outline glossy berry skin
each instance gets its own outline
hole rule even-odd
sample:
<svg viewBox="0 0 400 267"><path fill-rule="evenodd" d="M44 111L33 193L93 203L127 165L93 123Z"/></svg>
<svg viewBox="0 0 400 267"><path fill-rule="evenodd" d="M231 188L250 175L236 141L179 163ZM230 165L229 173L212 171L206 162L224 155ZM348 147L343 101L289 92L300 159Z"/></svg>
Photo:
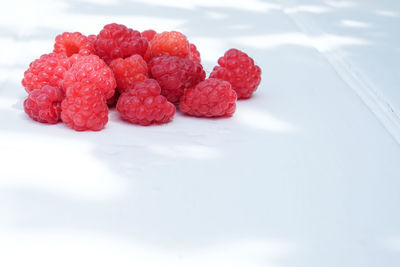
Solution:
<svg viewBox="0 0 400 267"><path fill-rule="evenodd" d="M189 58L194 61L200 63L201 61L200 53L197 49L197 48L194 44L190 43L189 47L190 53Z"/></svg>
<svg viewBox="0 0 400 267"><path fill-rule="evenodd" d="M93 54L94 52L94 46L86 36L78 32L71 33L69 32L64 32L56 37L55 40L54 48L53 52L60 53L64 54L69 57L75 54L78 54L83 56Z"/></svg>
<svg viewBox="0 0 400 267"><path fill-rule="evenodd" d="M88 130L97 131L103 129L108 121L108 108L103 94L95 85L91 84L88 85L84 84L76 83L74 87L70 87L66 94L66 97L63 101L61 106L62 108L61 117L63 122L69 127L77 131L84 131Z"/></svg>
<svg viewBox="0 0 400 267"><path fill-rule="evenodd" d="M189 58L189 43L185 35L179 32L172 31L170 32L163 32L155 35L149 43L149 48L148 48L145 56L145 60L148 61L155 57L161 56L165 55L176 56L183 58Z"/></svg>
<svg viewBox="0 0 400 267"><path fill-rule="evenodd" d="M73 55L69 57L69 60L71 64L71 66L77 62L78 60L82 58L82 56L78 54L73 54Z"/></svg>
<svg viewBox="0 0 400 267"><path fill-rule="evenodd" d="M237 96L234 90L232 90L231 85L225 81L210 78L185 91L180 104L180 109L185 113L192 116L201 117L227 117L232 116L236 108L236 102Z"/></svg>
<svg viewBox="0 0 400 267"><path fill-rule="evenodd" d="M36 121L43 123L55 124L60 121L61 113L61 102L64 98L64 94L63 89L46 85L40 89L36 89L31 91L28 96L24 103L24 109L26 114L31 118Z"/></svg>
<svg viewBox="0 0 400 267"><path fill-rule="evenodd" d="M223 57L219 58L218 63L220 66L215 66L209 78L214 78L221 79L227 81L231 83L232 87L236 92L239 99L244 99L249 98L252 94L257 88L261 81L261 70L259 66L255 65L253 59L246 54L236 49L230 49L225 53Z"/></svg>
<svg viewBox="0 0 400 267"><path fill-rule="evenodd" d="M147 30L146 30L142 32L141 31L141 36L145 38L150 42L157 33L155 33L157 32L151 29Z"/></svg>
<svg viewBox="0 0 400 267"><path fill-rule="evenodd" d="M104 27L97 36L95 42L95 46L96 54L99 56L108 64L114 59L119 58L125 58L135 54L138 54L142 56L145 54L148 46L148 42L146 38L141 37L140 32L130 29L125 26L120 24L113 23L105 26Z"/></svg>
<svg viewBox="0 0 400 267"><path fill-rule="evenodd" d="M95 55L91 55L78 58L76 62L72 66L66 73L64 77L63 85L63 89L67 92L69 87L74 86L78 83L84 85L95 85L98 89L102 91L106 99L107 99L113 96L116 88L116 83L113 72L105 63L105 62Z"/></svg>
<svg viewBox="0 0 400 267"><path fill-rule="evenodd" d="M160 56L162 57L153 58L149 63L149 67L152 77L156 79L160 85L161 89L161 94L167 98L169 102L178 105L181 97L186 89L194 86L205 79L206 75L202 65L189 59L185 59L174 56Z"/></svg>
<svg viewBox="0 0 400 267"><path fill-rule="evenodd" d="M117 105L117 110L123 119L132 123L144 126L152 124L159 124L166 123L172 120L176 110L175 106L167 100L164 96L160 95L161 89L156 81L152 79L141 82L137 82L134 87L128 90L119 97Z"/></svg>
<svg viewBox="0 0 400 267"><path fill-rule="evenodd" d="M48 85L55 87L61 88L64 76L67 71L71 66L71 64L67 56L63 54L52 53L43 55L39 58L30 63L29 67L24 73L24 77L22 81L22 84L28 93L35 89L41 89L43 86Z"/></svg>
<svg viewBox="0 0 400 267"><path fill-rule="evenodd" d="M119 58L112 61L109 66L113 70L117 85L118 91L122 93L129 88L132 88L135 82L139 81L143 81L148 78L148 69L146 61L139 55L134 55L124 59Z"/></svg>

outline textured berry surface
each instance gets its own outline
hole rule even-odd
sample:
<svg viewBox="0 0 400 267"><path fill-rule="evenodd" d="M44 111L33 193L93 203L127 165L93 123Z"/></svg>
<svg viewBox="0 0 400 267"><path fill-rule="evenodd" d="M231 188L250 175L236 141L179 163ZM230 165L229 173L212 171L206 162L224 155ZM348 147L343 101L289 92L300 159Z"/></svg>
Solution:
<svg viewBox="0 0 400 267"><path fill-rule="evenodd" d="M135 82L139 81L143 81L148 78L148 70L146 61L139 55L134 55L124 59L120 58L116 59L111 62L110 67L113 70L119 92L124 92L127 88L132 88Z"/></svg>
<svg viewBox="0 0 400 267"><path fill-rule="evenodd" d="M63 32L65 33L58 35L55 39L54 49L53 52L58 53L62 53L69 57L75 54L79 54L84 56L94 53L94 47L87 37L78 32L71 33L67 32Z"/></svg>
<svg viewBox="0 0 400 267"><path fill-rule="evenodd" d="M244 99L249 98L252 94L257 88L261 81L261 70L259 66L255 65L253 59L246 54L236 49L230 49L225 53L223 57L219 58L218 63L220 66L215 66L209 78L216 78L221 79L227 81L231 83L232 87L236 92L238 96L238 99Z"/></svg>
<svg viewBox="0 0 400 267"><path fill-rule="evenodd" d="M88 56L84 56L79 58L66 73L64 77L63 88L66 92L69 90L69 87L73 87L77 84L88 85L95 85L98 89L102 91L106 99L107 99L113 96L115 91L116 86L116 82L112 71L105 63L105 62L95 55L90 55Z"/></svg>
<svg viewBox="0 0 400 267"><path fill-rule="evenodd" d="M156 33L157 32L151 29L150 30L146 30L141 33L142 37L146 38L149 42L152 40Z"/></svg>
<svg viewBox="0 0 400 267"><path fill-rule="evenodd" d="M114 107L115 107L119 98L120 94L117 90L116 90L114 95L106 101L107 105L109 108Z"/></svg>
<svg viewBox="0 0 400 267"><path fill-rule="evenodd" d="M189 48L190 52L190 54L189 58L194 61L200 63L201 61L200 53L197 49L197 48L194 44L190 44Z"/></svg>
<svg viewBox="0 0 400 267"><path fill-rule="evenodd" d="M51 53L49 54L45 54L31 63L30 62L29 68L25 71L23 81L22 79L22 84L28 93L35 89L41 89L43 86L48 85L61 88L63 79L66 71L70 68L71 64L67 56L63 54Z"/></svg>
<svg viewBox="0 0 400 267"><path fill-rule="evenodd" d="M71 64L71 66L81 58L82 58L82 56L78 54L73 54L73 55L69 57L69 60Z"/></svg>
<svg viewBox="0 0 400 267"><path fill-rule="evenodd" d="M134 87L128 90L119 97L117 105L117 110L123 119L135 124L139 124L145 126L154 123L159 124L166 123L172 120L176 110L175 106L167 100L164 96L160 95L161 89L156 81L152 79L141 82L137 82Z"/></svg>
<svg viewBox="0 0 400 267"><path fill-rule="evenodd" d="M200 63L201 61L200 53L195 45L191 43L189 43L189 59L190 59L196 62ZM152 40L157 33L156 31L150 29L150 30L143 31L142 34L141 32L142 37L146 38L149 42Z"/></svg>
<svg viewBox="0 0 400 267"><path fill-rule="evenodd" d="M104 128L108 120L108 108L103 94L94 84L86 85L77 82L74 87L70 87L66 94L66 97L63 101L61 106L62 108L61 117L63 122L65 123L71 128L78 131L83 131L88 130L97 131Z"/></svg>
<svg viewBox="0 0 400 267"><path fill-rule="evenodd" d="M64 98L64 91L60 88L54 87L46 85L39 89L32 90L27 98L24 102L24 109L26 114L34 120L38 121L38 122L54 124L60 120L61 112L61 102Z"/></svg>
<svg viewBox="0 0 400 267"><path fill-rule="evenodd" d="M171 103L178 104L181 97L186 89L194 86L205 79L205 72L203 69L202 65L189 59L185 59L174 56L163 56L161 57L154 58L149 62L149 66L152 77L156 79L159 83L161 88L161 94L167 98Z"/></svg>
<svg viewBox="0 0 400 267"><path fill-rule="evenodd" d="M149 43L149 47L146 53L145 58L147 61L155 57L161 56L165 55L176 56L183 58L189 58L189 43L185 35L179 32L172 31L170 32L163 32L155 35Z"/></svg>
<svg viewBox="0 0 400 267"><path fill-rule="evenodd" d="M94 47L96 39L97 39L97 35L91 34L92 35L88 35L87 37L90 43L92 43L93 47Z"/></svg>
<svg viewBox="0 0 400 267"><path fill-rule="evenodd" d="M140 32L130 29L123 25L114 23L105 26L100 32L97 37L95 41L95 46L96 54L99 56L108 64L114 59L119 58L123 58L128 57L135 54L144 55L146 51L148 46L148 42L146 38L141 37Z"/></svg>
<svg viewBox="0 0 400 267"><path fill-rule="evenodd" d="M232 90L231 86L228 82L216 79L208 79L185 91L180 104L180 109L185 113L193 116L202 117L215 117L232 116L236 108L236 102L237 96L234 90Z"/></svg>

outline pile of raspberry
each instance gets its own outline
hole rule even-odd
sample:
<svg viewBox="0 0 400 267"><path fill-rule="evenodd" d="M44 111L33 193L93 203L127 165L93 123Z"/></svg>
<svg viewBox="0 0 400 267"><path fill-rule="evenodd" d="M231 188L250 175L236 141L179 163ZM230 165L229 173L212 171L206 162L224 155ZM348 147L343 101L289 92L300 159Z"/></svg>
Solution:
<svg viewBox="0 0 400 267"><path fill-rule="evenodd" d="M29 117L38 122L54 124L61 121L74 130L81 131L89 130L96 131L103 129L107 123L109 109L115 106L122 119L133 124L146 125L168 123L173 119L177 108L187 115L198 117L230 117L235 113L237 99L249 99L260 83L261 79L261 70L247 54L236 49L230 49L221 57L208 78L201 64L200 54L195 45L189 42L185 35L176 31L157 33L153 30L137 31L120 24L113 23L105 26L98 35L86 36L78 32L72 33L66 32L56 36L53 52L42 56L31 63L25 72L22 84L29 95L24 102L24 110Z"/></svg>

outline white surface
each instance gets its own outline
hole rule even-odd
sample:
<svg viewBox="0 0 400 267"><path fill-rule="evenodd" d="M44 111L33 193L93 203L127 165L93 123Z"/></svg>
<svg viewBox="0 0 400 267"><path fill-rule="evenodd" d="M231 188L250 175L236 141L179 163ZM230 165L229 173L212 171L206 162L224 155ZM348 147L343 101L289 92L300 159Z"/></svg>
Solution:
<svg viewBox="0 0 400 267"><path fill-rule="evenodd" d="M322 2L318 0L283 0L284 4L281 10L291 18L302 31L312 38L318 40L324 38L331 41L317 43L316 48L324 55L341 78L353 89L400 144L400 67L398 63L400 56L400 20L400 5L390 0L379 1L379 5L375 0L331 1ZM332 49L334 42L345 44L358 44L357 46L345 45L338 49Z"/></svg>
<svg viewBox="0 0 400 267"><path fill-rule="evenodd" d="M0 64L0 266L181 266L312 267L316 266L389 267L400 266L400 216L398 210L400 202L400 147L382 123L332 65L328 53L354 54L358 70L369 72L367 62L376 62L379 71L370 76L378 89L396 104L399 98L386 92L385 82L396 88L396 76L382 74L399 68L398 62L384 59L380 61L365 47L372 41L349 32L324 27L331 9L356 2L319 1L318 5L306 1L286 2L247 1L243 10L241 1L122 1L13 1L0 10L1 55ZM98 32L104 24L116 21L137 29L182 30L197 44L208 73L222 53L230 47L242 49L254 57L263 70L263 82L252 99L239 102L234 118L210 120L185 117L178 113L173 122L162 126L140 127L122 122L113 110L106 129L100 132L74 132L63 125L49 126L33 122L23 114L22 102L26 94L19 82L29 62L51 49L53 39L59 32L79 30L86 34ZM378 33L392 33L390 28L369 16L360 22L354 18L357 8L342 20L344 27L363 27L374 24ZM308 20L320 22L323 35L314 35L299 27L295 13L304 13ZM395 4L369 1L369 6L379 14L392 14L388 19L398 22ZM377 42L373 49L390 56L396 39L391 39L384 45ZM324 11L320 18L314 14Z"/></svg>

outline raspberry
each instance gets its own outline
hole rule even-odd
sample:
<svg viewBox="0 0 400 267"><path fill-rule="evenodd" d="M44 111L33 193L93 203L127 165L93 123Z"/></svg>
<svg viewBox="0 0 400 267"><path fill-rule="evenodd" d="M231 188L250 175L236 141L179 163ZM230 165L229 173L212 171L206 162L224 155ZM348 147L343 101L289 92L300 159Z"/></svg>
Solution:
<svg viewBox="0 0 400 267"><path fill-rule="evenodd" d="M201 64L188 59L184 59L176 56L164 56L160 57L154 58L149 62L149 67L152 77L158 81L161 87L161 94L167 98L171 103L178 104L180 99L183 94L185 89L192 87L204 80L206 75Z"/></svg>
<svg viewBox="0 0 400 267"><path fill-rule="evenodd" d="M189 58L194 61L200 63L201 61L200 53L197 49L197 47L193 44L190 43L189 47L190 53L190 54Z"/></svg>
<svg viewBox="0 0 400 267"><path fill-rule="evenodd" d="M179 32L172 31L170 32L163 32L155 35L149 43L149 47L147 50L145 57L146 61L147 61L155 57L166 55L182 57L183 58L189 58L189 43L185 35Z"/></svg>
<svg viewBox="0 0 400 267"><path fill-rule="evenodd" d="M95 44L96 54L99 56L108 64L114 59L119 58L123 58L128 57L135 54L144 55L146 51L148 46L148 42L146 38L142 38L140 32L130 29L123 25L113 23L107 25L101 30L96 39Z"/></svg>
<svg viewBox="0 0 400 267"><path fill-rule="evenodd" d="M53 52L58 53L63 53L69 57L75 54L79 54L84 56L92 54L94 51L94 47L87 37L78 32L71 33L67 32L63 32L65 33L58 35L55 39L54 49Z"/></svg>
<svg viewBox="0 0 400 267"><path fill-rule="evenodd" d="M124 59L119 58L112 61L109 66L113 70L117 84L118 90L122 93L127 89L132 87L135 82L140 81L144 81L148 76L148 71L147 64L144 60L140 55L134 55Z"/></svg>
<svg viewBox="0 0 400 267"><path fill-rule="evenodd" d="M38 122L54 124L60 120L61 110L61 102L64 97L64 91L60 88L54 87L46 85L39 89L32 90L27 98L24 102L24 109L26 114L34 120L38 121Z"/></svg>
<svg viewBox="0 0 400 267"><path fill-rule="evenodd" d="M193 116L202 117L211 117L232 116L236 108L236 102L237 96L234 90L232 90L231 85L225 81L210 78L187 90L185 92L181 100L180 108L183 112Z"/></svg>
<svg viewBox="0 0 400 267"><path fill-rule="evenodd" d="M106 102L108 107L110 108L116 106L117 102L119 98L120 94L118 91L115 91L115 93L111 98L107 99L107 101Z"/></svg>
<svg viewBox="0 0 400 267"><path fill-rule="evenodd" d="M156 33L157 32L151 29L149 30L148 30L141 32L142 37L146 38L149 42L152 40Z"/></svg>
<svg viewBox="0 0 400 267"><path fill-rule="evenodd" d="M189 58L194 61L200 63L201 61L200 54L195 45L190 43L189 44ZM146 38L149 42L152 40L157 33L157 32L151 29L149 30L144 31L141 33L142 37Z"/></svg>
<svg viewBox="0 0 400 267"><path fill-rule="evenodd" d="M172 120L176 110L175 106L172 103L168 102L166 98L160 94L161 89L156 81L152 79L149 79L142 82L137 82L134 87L128 90L120 96L117 105L117 110L123 119L135 124L139 124L145 126L149 125L153 123L159 124L166 123Z"/></svg>
<svg viewBox="0 0 400 267"><path fill-rule="evenodd" d="M30 63L29 68L25 71L23 81L22 79L22 84L28 93L35 89L41 89L43 86L48 85L61 88L63 79L66 71L70 68L71 64L66 55L53 53L43 55L39 58Z"/></svg>
<svg viewBox="0 0 400 267"><path fill-rule="evenodd" d="M97 35L91 34L92 35L88 35L87 37L90 43L92 43L93 47L94 47L96 39L97 39Z"/></svg>
<svg viewBox="0 0 400 267"><path fill-rule="evenodd" d="M92 84L96 85L97 88L103 92L106 99L107 99L113 96L115 91L116 86L116 82L112 71L105 63L105 62L95 55L91 55L78 58L76 62L72 66L66 73L64 78L63 85L63 89L67 92L69 87L73 86L77 83L89 85Z"/></svg>
<svg viewBox="0 0 400 267"><path fill-rule="evenodd" d="M108 108L102 92L93 84L87 84L76 83L75 86L69 88L66 94L66 98L63 101L61 106L62 108L61 117L64 123L65 123L71 128L78 131L83 131L87 130L98 131L104 128L108 120Z"/></svg>
<svg viewBox="0 0 400 267"><path fill-rule="evenodd" d="M73 54L73 55L69 57L69 60L71 64L71 66L81 58L82 58L82 56L78 54Z"/></svg>
<svg viewBox="0 0 400 267"><path fill-rule="evenodd" d="M211 74L210 73L210 78L216 78L221 79L227 81L231 83L232 87L236 92L238 96L238 99L244 99L249 98L252 94L257 88L261 81L261 70L259 66L255 65L253 59L246 54L236 49L230 49L225 53L223 57L219 58L218 63L221 66L215 66Z"/></svg>

